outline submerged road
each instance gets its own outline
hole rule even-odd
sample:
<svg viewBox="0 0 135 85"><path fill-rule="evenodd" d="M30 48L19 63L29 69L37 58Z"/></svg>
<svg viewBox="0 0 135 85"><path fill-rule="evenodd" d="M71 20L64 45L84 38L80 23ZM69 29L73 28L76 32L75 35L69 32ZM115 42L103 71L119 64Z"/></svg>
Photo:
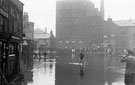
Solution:
<svg viewBox="0 0 135 85"><path fill-rule="evenodd" d="M123 80L124 82L124 68L115 68L109 67L105 69L103 69L102 62L98 62L93 59L88 59L91 57L87 57L86 61L85 59L85 64L82 66L79 65L75 55L68 56L62 55L64 56L58 56L53 59L47 59L45 62L42 58L39 62L36 58L34 61L33 70L30 72L32 72L31 77L32 78L31 81L27 81L27 85L124 85ZM93 55L97 57L98 57L102 56L100 54L98 55ZM93 61L95 62L92 62Z"/></svg>

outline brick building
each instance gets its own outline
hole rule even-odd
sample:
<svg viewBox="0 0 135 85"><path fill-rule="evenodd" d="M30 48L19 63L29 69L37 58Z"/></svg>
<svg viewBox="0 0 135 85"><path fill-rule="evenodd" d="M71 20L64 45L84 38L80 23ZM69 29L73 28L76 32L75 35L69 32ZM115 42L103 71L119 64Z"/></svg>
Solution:
<svg viewBox="0 0 135 85"><path fill-rule="evenodd" d="M22 17L23 13L23 3L22 3L18 0L0 0L0 79L1 79L0 81L4 81L2 82L0 82L0 85L6 85L6 83L10 83L20 71L20 62L19 64L20 58L20 54L21 48L20 48L21 46L20 45L22 41L22 36L23 16Z"/></svg>

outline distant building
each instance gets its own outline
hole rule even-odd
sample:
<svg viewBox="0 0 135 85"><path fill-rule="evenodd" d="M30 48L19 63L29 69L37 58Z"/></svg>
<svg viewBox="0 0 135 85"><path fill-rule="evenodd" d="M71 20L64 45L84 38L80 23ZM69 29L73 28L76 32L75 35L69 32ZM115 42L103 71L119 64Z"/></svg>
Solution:
<svg viewBox="0 0 135 85"><path fill-rule="evenodd" d="M30 22L29 19L28 13L26 12L24 12L23 19L23 33L26 35L24 36L31 40L35 39L34 38L34 22Z"/></svg>
<svg viewBox="0 0 135 85"><path fill-rule="evenodd" d="M131 49L135 48L135 20L118 20L113 22L119 26L119 31L117 31L119 35L118 37L120 38L116 41L119 41L119 46L124 49Z"/></svg>
<svg viewBox="0 0 135 85"><path fill-rule="evenodd" d="M102 22L104 21L102 17L104 16L102 15L101 17L100 13L97 8L95 8L93 3L89 0L60 0L62 1L57 1L56 8L56 34L57 44L58 48L66 48L73 49L71 48L78 49L82 49L87 47L91 45L101 45L102 41L102 26L103 28Z"/></svg>
<svg viewBox="0 0 135 85"><path fill-rule="evenodd" d="M55 43L56 45L55 41L56 43L55 38L51 30L51 33L47 33L46 29L45 32L43 30L39 29L35 29L34 32L34 41L35 43L34 50L37 50L44 51L50 48L54 48L56 46Z"/></svg>
<svg viewBox="0 0 135 85"><path fill-rule="evenodd" d="M118 39L118 34L119 26L115 24L114 23L110 17L109 16L108 20L103 22L103 35L101 36L103 36L102 40L103 38L103 43L104 47L109 48L107 49L112 49L114 53L115 51L115 50L118 44L117 39L118 41L117 37Z"/></svg>
<svg viewBox="0 0 135 85"><path fill-rule="evenodd" d="M22 52L22 57L23 63L25 68L31 70L33 66L33 49L34 41L33 43L34 35L34 22L30 22L29 20L29 16L27 12L24 12L23 17L23 37ZM24 72L25 76L27 75L25 73L27 72Z"/></svg>
<svg viewBox="0 0 135 85"><path fill-rule="evenodd" d="M56 45L56 39L54 35L52 29L50 32L51 36L50 37L50 49L55 50L57 46L56 47L57 43Z"/></svg>

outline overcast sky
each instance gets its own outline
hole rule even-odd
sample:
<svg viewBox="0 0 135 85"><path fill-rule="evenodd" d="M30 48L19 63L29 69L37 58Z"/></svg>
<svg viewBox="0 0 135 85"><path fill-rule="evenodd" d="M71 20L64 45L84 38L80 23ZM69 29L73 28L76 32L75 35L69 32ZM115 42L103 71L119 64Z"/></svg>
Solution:
<svg viewBox="0 0 135 85"><path fill-rule="evenodd" d="M48 32L50 32L51 28L54 32L55 30L55 14L56 0L19 0L22 1L24 4L24 11L29 13L29 17L30 21L35 22L35 27L33 28L39 28L44 30L45 26L46 27L48 28ZM113 20L123 20L127 19L125 20L132 18L130 19L135 19L135 0L105 0L105 17L106 19L109 15ZM100 0L92 0L90 1L94 2L96 7L99 8L100 4L99 6Z"/></svg>

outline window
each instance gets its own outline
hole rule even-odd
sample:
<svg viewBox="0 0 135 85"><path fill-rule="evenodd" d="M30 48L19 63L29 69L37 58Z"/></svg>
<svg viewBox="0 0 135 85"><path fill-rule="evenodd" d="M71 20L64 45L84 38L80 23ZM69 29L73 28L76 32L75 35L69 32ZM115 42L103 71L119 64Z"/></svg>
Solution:
<svg viewBox="0 0 135 85"><path fill-rule="evenodd" d="M11 6L10 11L11 16L13 12L13 8Z"/></svg>
<svg viewBox="0 0 135 85"><path fill-rule="evenodd" d="M7 33L8 33L8 21L5 17L4 22L4 32Z"/></svg>
<svg viewBox="0 0 135 85"><path fill-rule="evenodd" d="M19 19L19 14L17 12L16 15L17 19Z"/></svg>
<svg viewBox="0 0 135 85"><path fill-rule="evenodd" d="M1 21L1 15L0 17L0 32L2 32L2 28Z"/></svg>
<svg viewBox="0 0 135 85"><path fill-rule="evenodd" d="M1 6L3 6L4 2L4 0L1 0Z"/></svg>
<svg viewBox="0 0 135 85"><path fill-rule="evenodd" d="M20 22L18 25L18 29L19 31L18 30L19 33L20 38L22 35L22 31L21 27L22 29Z"/></svg>
<svg viewBox="0 0 135 85"><path fill-rule="evenodd" d="M8 22L7 18L6 18L2 16L0 16L0 32L2 32L7 33L8 29Z"/></svg>
<svg viewBox="0 0 135 85"><path fill-rule="evenodd" d="M1 0L1 6L6 9L7 9L7 3L8 5L7 0Z"/></svg>
<svg viewBox="0 0 135 85"><path fill-rule="evenodd" d="M15 17L18 18L17 8L16 10L14 7L10 7L10 14Z"/></svg>
<svg viewBox="0 0 135 85"><path fill-rule="evenodd" d="M10 13L12 16L16 16L14 15L15 13L15 11L13 7L11 7L10 9Z"/></svg>
<svg viewBox="0 0 135 85"><path fill-rule="evenodd" d="M17 36L21 36L19 34L21 30L19 28L19 22L17 25Z"/></svg>
<svg viewBox="0 0 135 85"><path fill-rule="evenodd" d="M9 27L9 33L12 33L12 28L11 30L12 24L11 20L10 22Z"/></svg>
<svg viewBox="0 0 135 85"><path fill-rule="evenodd" d="M2 16L1 15L0 21L0 25L4 25L4 20Z"/></svg>
<svg viewBox="0 0 135 85"><path fill-rule="evenodd" d="M15 56L15 47L14 43L10 43L9 46L9 54L10 58L11 56Z"/></svg>
<svg viewBox="0 0 135 85"><path fill-rule="evenodd" d="M0 0L0 4L2 7L2 1L4 0Z"/></svg>
<svg viewBox="0 0 135 85"><path fill-rule="evenodd" d="M12 28L11 26L12 32L13 34L14 32L14 19L12 22Z"/></svg>
<svg viewBox="0 0 135 85"><path fill-rule="evenodd" d="M17 35L17 23L18 22L14 21L14 34Z"/></svg>
<svg viewBox="0 0 135 85"><path fill-rule="evenodd" d="M6 58L6 52L7 46L6 48L6 43L3 43L3 48L2 46L3 50L2 54L3 52L3 58Z"/></svg>
<svg viewBox="0 0 135 85"><path fill-rule="evenodd" d="M17 12L15 8L13 10L13 16L16 17Z"/></svg>
<svg viewBox="0 0 135 85"><path fill-rule="evenodd" d="M2 32L4 28L4 19L1 15L0 17L0 32Z"/></svg>
<svg viewBox="0 0 135 85"><path fill-rule="evenodd" d="M14 20L12 18L10 21L9 28L9 32L12 33L13 33L14 24L13 26L14 23Z"/></svg>

